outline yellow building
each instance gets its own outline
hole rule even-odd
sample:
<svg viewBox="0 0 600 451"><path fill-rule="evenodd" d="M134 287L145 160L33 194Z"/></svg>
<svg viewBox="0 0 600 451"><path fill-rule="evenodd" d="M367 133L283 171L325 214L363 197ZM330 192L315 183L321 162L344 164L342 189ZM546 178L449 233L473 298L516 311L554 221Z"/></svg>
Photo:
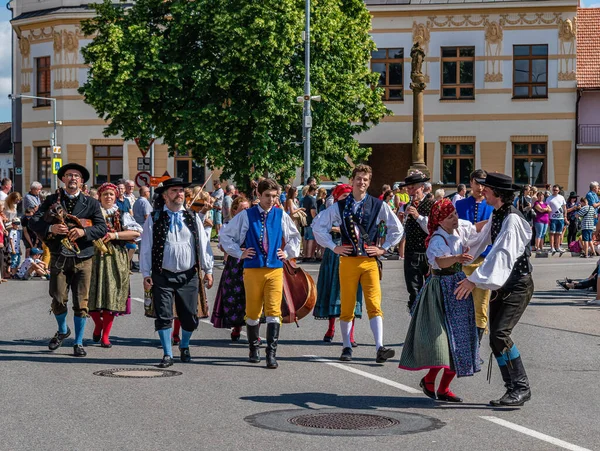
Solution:
<svg viewBox="0 0 600 451"><path fill-rule="evenodd" d="M371 69L381 73L380 83L385 89L386 105L395 114L358 137L360 143L374 148L370 161L374 169L374 186L402 179L411 163L412 117L412 92L410 88L410 52L413 42L419 41L427 54L423 68L427 83L424 98L426 161L433 181L451 189L459 183L468 183L468 175L475 167L511 174L517 183L529 183L527 170L531 162L542 163L535 185L558 184L568 191L575 187L576 49L576 16L578 0L497 1L409 0L365 0L372 16L372 36L379 49L372 54Z"/></svg>

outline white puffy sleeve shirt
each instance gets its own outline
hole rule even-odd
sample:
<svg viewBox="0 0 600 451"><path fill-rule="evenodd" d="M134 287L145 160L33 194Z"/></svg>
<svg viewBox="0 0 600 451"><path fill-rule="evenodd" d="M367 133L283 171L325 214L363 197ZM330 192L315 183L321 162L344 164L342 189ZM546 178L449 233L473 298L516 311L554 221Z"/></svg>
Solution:
<svg viewBox="0 0 600 451"><path fill-rule="evenodd" d="M433 269L441 269L437 264L435 259L439 257L443 257L459 255L464 252L464 248L471 236L476 233L475 226L468 221L459 220L459 228L449 235L443 228L439 227L430 240L426 253L428 261Z"/></svg>
<svg viewBox="0 0 600 451"><path fill-rule="evenodd" d="M481 289L496 290L502 287L508 279L516 261L525 251L531 240L532 234L531 228L527 222L517 214L510 214L504 219L501 230L483 263L467 278ZM469 243L472 247L471 254L477 257L491 242L491 235L492 217L480 232Z"/></svg>
<svg viewBox="0 0 600 451"><path fill-rule="evenodd" d="M244 210L236 215L227 225L225 229L221 228L219 237L221 246L226 253L238 259L241 258L243 252L241 248L245 240L249 227L248 213ZM282 217L282 232L285 243L284 251L289 259L299 257L300 251L301 237L292 219L287 213L283 212ZM259 211L265 211L258 205Z"/></svg>

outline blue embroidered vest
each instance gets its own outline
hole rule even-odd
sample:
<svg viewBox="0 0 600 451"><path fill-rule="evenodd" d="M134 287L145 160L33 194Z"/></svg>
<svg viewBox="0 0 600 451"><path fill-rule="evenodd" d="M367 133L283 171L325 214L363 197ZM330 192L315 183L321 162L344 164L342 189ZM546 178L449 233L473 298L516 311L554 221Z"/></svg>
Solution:
<svg viewBox="0 0 600 451"><path fill-rule="evenodd" d="M277 257L277 251L281 248L282 242L282 218L283 210L279 208L272 208L266 217L264 228L266 230L268 241L268 253L265 253L262 242L263 225L260 211L257 205L247 210L246 211L249 223L249 228L246 234L244 247L249 248L253 248L256 252L253 258L244 259L244 268L283 268L283 262Z"/></svg>
<svg viewBox="0 0 600 451"><path fill-rule="evenodd" d="M342 201L337 203L342 221L341 227L342 245L353 245L353 251L349 256L368 256L363 245L375 245L377 237L378 229L377 219L383 204L381 200L369 195L368 194L364 202L362 219L359 223L357 218L353 215L352 219L344 218L344 210L346 201ZM359 233L356 236L354 224L358 225ZM363 234L368 235L368 242L364 239Z"/></svg>

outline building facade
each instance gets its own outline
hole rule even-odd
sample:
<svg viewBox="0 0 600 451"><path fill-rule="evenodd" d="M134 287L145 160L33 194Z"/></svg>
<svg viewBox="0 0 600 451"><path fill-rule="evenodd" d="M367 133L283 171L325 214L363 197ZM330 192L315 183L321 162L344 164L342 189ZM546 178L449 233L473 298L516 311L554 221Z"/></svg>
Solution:
<svg viewBox="0 0 600 451"><path fill-rule="evenodd" d="M578 10L577 37L579 44L577 50L577 86L578 90L577 109L577 161L576 165L577 175L577 184L576 189L579 194L585 194L588 190L590 181L600 181L600 37L597 33L600 29L600 8L582 8Z"/></svg>
<svg viewBox="0 0 600 451"><path fill-rule="evenodd" d="M81 21L93 17L94 12L83 0L13 0L9 3L13 11L12 25L16 39L13 49L13 82L15 126L19 128L15 142L15 166L21 168L22 176L17 181L15 189L26 192L31 182L36 180L49 189L55 188L55 184L52 172L54 115L54 106L51 100L33 99L18 96L36 96L56 99L56 118L58 122L55 144L61 147L61 157L64 162L75 162L86 166L92 175L91 185L98 185L106 181L115 181L121 178L134 179L139 172L151 171L149 160L140 160L142 155L135 142L125 141L118 136L107 138L103 136L104 121L98 117L92 107L86 105L77 90L86 80L88 68L83 62L80 49L90 42L90 37L82 35ZM167 146L157 142L154 146L153 175L161 176L166 173L200 184L204 182L206 174L205 166L196 164L187 154L169 157Z"/></svg>
<svg viewBox="0 0 600 451"><path fill-rule="evenodd" d="M372 15L372 35L378 49L372 55L371 65L373 70L381 73L380 85L384 87L387 106L394 114L358 138L360 143L374 148L369 161L374 168L376 186L403 178L411 162L412 120L413 107L410 75L411 65L410 53L413 42L419 41L427 54L422 67L427 83L424 98L426 161L434 183L451 189L460 183L468 183L469 173L476 167L511 174L517 183L530 183L530 168L540 168L534 185L559 184L569 191L575 184L576 52L576 27L577 0L498 1L458 2L443 0L365 0Z"/></svg>
<svg viewBox="0 0 600 451"><path fill-rule="evenodd" d="M576 85L576 17L578 0L552 0L493 2L488 0L456 3L446 0L365 0L372 15L372 36L379 49L372 54L372 69L381 73L380 84L384 87L386 104L394 114L358 137L359 143L374 148L369 161L374 169L373 187L403 179L411 163L412 117L412 92L410 88L410 50L415 39L420 42L427 54L423 68L428 83L424 94L426 161L434 182L450 188L467 181L469 172L478 167L510 174L520 183L529 183L529 168L539 167L535 185L558 183L568 189L575 187ZM89 168L95 185L107 180L132 178L147 167L137 146L116 136L107 138L102 135L104 123L76 90L85 82L88 68L84 65L80 51L91 39L81 33L81 21L93 16L93 12L83 0L12 0L14 40L13 53L13 94L56 98L57 126L56 144L61 145L63 161L77 162ZM15 101L15 172L24 174L15 185L24 192L34 179L53 188L52 161L53 104L49 101L21 98ZM166 145L155 144L153 176L167 172L199 184L205 180L207 170L186 155L169 156Z"/></svg>

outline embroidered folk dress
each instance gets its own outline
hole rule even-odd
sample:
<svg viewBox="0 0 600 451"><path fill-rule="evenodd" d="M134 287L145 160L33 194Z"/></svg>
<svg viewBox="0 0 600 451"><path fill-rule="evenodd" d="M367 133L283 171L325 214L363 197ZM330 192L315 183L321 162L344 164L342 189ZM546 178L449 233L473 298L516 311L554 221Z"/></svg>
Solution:
<svg viewBox="0 0 600 451"><path fill-rule="evenodd" d="M467 246L469 238L477 233L471 222L459 220L459 228L450 235L440 227L431 238L426 253L432 272L419 294L412 311L412 317L400 360L399 368L413 371L434 368L446 368L456 372L457 377L471 376L480 371L479 348L473 300L471 294L467 299L457 300L454 292L458 282L466 278L459 265L454 265L449 268L440 269L434 258L463 254L463 246Z"/></svg>
<svg viewBox="0 0 600 451"><path fill-rule="evenodd" d="M89 311L96 311L105 310L117 314L131 314L130 297L130 278L129 261L125 240L114 240L107 243L110 253L102 253L99 249L95 250L93 261L89 299ZM142 233L142 229L129 213L121 213L116 204L110 209L101 208L110 233L132 230Z"/></svg>

